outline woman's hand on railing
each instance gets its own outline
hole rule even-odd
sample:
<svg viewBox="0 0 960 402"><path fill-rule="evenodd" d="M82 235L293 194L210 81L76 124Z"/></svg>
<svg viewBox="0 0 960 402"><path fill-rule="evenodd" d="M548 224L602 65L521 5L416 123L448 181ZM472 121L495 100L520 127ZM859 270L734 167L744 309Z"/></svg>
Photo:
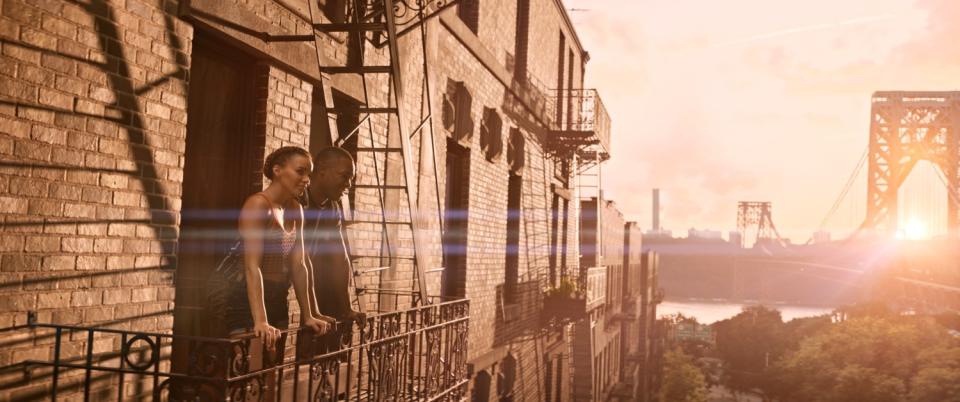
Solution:
<svg viewBox="0 0 960 402"><path fill-rule="evenodd" d="M280 330L270 325L266 322L259 322L254 324L254 332L255 336L262 338L264 343L269 351L271 352L275 351L277 342L281 335Z"/></svg>

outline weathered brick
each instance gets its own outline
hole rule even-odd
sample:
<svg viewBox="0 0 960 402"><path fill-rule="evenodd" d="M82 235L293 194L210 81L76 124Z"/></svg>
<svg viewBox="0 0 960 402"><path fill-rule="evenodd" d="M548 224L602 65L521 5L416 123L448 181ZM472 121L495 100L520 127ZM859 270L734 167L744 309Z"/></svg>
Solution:
<svg viewBox="0 0 960 402"><path fill-rule="evenodd" d="M63 202L55 200L35 199L30 199L28 207L28 213L32 215L55 216L62 216L63 206Z"/></svg>
<svg viewBox="0 0 960 402"><path fill-rule="evenodd" d="M83 223L78 226L77 234L85 236L106 236L107 224L90 223Z"/></svg>
<svg viewBox="0 0 960 402"><path fill-rule="evenodd" d="M18 198L10 197L0 196L0 213L7 214L24 214L28 212L28 201L24 199L17 197Z"/></svg>
<svg viewBox="0 0 960 402"><path fill-rule="evenodd" d="M21 362L29 360L40 361L50 361L52 353L52 348L48 346L39 346L23 349L18 349L13 351L13 360Z"/></svg>
<svg viewBox="0 0 960 402"><path fill-rule="evenodd" d="M101 174L100 180L100 184L105 187L116 189L123 189L127 187L127 175L119 174L103 173L105 174Z"/></svg>
<svg viewBox="0 0 960 402"><path fill-rule="evenodd" d="M107 87L91 85L88 92L88 96L93 99L99 101L103 103L110 104L116 102L116 97L113 90Z"/></svg>
<svg viewBox="0 0 960 402"><path fill-rule="evenodd" d="M17 116L24 119L50 124L54 123L55 117L55 113L52 111L42 109L34 106L21 104L17 106Z"/></svg>
<svg viewBox="0 0 960 402"><path fill-rule="evenodd" d="M42 261L42 257L33 255L21 254L15 254L3 255L0 261L0 271L5 272L24 272L35 271L39 269Z"/></svg>
<svg viewBox="0 0 960 402"><path fill-rule="evenodd" d="M29 137L31 126L29 123L19 120L0 115L0 133L11 135L15 137L25 138Z"/></svg>
<svg viewBox="0 0 960 402"><path fill-rule="evenodd" d="M36 308L36 294L12 293L5 293L0 295L0 311L8 312L13 311L15 312L32 310Z"/></svg>
<svg viewBox="0 0 960 402"><path fill-rule="evenodd" d="M92 288L107 288L112 289L120 286L121 282L121 279L119 275L100 275L92 277Z"/></svg>
<svg viewBox="0 0 960 402"><path fill-rule="evenodd" d="M83 153L70 148L61 148L54 148L51 154L51 162L62 165L73 166L82 166L84 161ZM78 191L78 197L79 195L79 189Z"/></svg>
<svg viewBox="0 0 960 402"><path fill-rule="evenodd" d="M150 115L162 119L169 119L171 112L170 108L164 105L157 103L151 102L147 102L146 112Z"/></svg>
<svg viewBox="0 0 960 402"><path fill-rule="evenodd" d="M47 33L41 31L41 30L28 27L21 28L21 34L20 36L22 43L28 44L39 48L52 50L56 49L57 41L56 37ZM38 62L35 64L39 64L39 60Z"/></svg>
<svg viewBox="0 0 960 402"><path fill-rule="evenodd" d="M88 99L78 98L76 101L75 108L74 110L79 113L94 116L104 116L105 112L105 107L101 104L87 100Z"/></svg>
<svg viewBox="0 0 960 402"><path fill-rule="evenodd" d="M82 255L77 257L77 270L100 270L104 269L105 265L105 257L99 256L86 256Z"/></svg>
<svg viewBox="0 0 960 402"><path fill-rule="evenodd" d="M83 314L83 318L85 322L92 323L105 321L112 320L114 316L114 307L101 306L103 307L95 307L84 309Z"/></svg>
<svg viewBox="0 0 960 402"><path fill-rule="evenodd" d="M85 204L69 203L64 203L63 216L68 217L82 218L93 219L96 217L96 207L92 205Z"/></svg>
<svg viewBox="0 0 960 402"><path fill-rule="evenodd" d="M5 19L0 19L0 38L12 40L16 40L19 36L20 25L14 21Z"/></svg>
<svg viewBox="0 0 960 402"><path fill-rule="evenodd" d="M14 44L10 42L3 42L3 55L31 64L36 65L40 64L40 52L36 50Z"/></svg>
<svg viewBox="0 0 960 402"><path fill-rule="evenodd" d="M96 136L75 132L68 132L67 145L74 149L90 151L96 151L98 140Z"/></svg>
<svg viewBox="0 0 960 402"><path fill-rule="evenodd" d="M136 193L116 191L114 195L113 203L116 205L125 206L139 206L140 202L140 195Z"/></svg>
<svg viewBox="0 0 960 402"><path fill-rule="evenodd" d="M104 305L112 305L124 303L128 303L130 299L130 289L107 289L103 291L103 301L102 301ZM128 308L132 307L137 310L140 308L136 306L126 306L122 308Z"/></svg>
<svg viewBox="0 0 960 402"><path fill-rule="evenodd" d="M131 256L119 255L121 256L111 256L107 257L107 270L124 270L132 268L134 265L135 257Z"/></svg>
<svg viewBox="0 0 960 402"><path fill-rule="evenodd" d="M70 293L66 292L50 292L48 293L40 293L37 297L37 309L63 308L70 308Z"/></svg>
<svg viewBox="0 0 960 402"><path fill-rule="evenodd" d="M118 253L122 252L123 246L123 241L119 239L105 238L100 238L95 240L94 247L94 251L98 253Z"/></svg>
<svg viewBox="0 0 960 402"><path fill-rule="evenodd" d="M132 223L110 223L108 229L108 235L112 236L121 237L134 237L136 234L136 229L137 225Z"/></svg>
<svg viewBox="0 0 960 402"><path fill-rule="evenodd" d="M100 304L103 296L104 292L100 290L89 290L85 291L71 292L71 297L70 306L75 307L86 307Z"/></svg>
<svg viewBox="0 0 960 402"><path fill-rule="evenodd" d="M75 69L76 62L68 58L52 53L44 53L41 57L41 65L46 68L65 74L73 74Z"/></svg>
<svg viewBox="0 0 960 402"><path fill-rule="evenodd" d="M26 101L35 101L37 98L38 90L36 86L25 81L21 81L5 76L0 76L0 95L6 96Z"/></svg>
<svg viewBox="0 0 960 402"><path fill-rule="evenodd" d="M43 263L42 268L45 270L55 271L60 270L71 270L75 269L75 257L67 255L65 256L49 256L43 258Z"/></svg>
<svg viewBox="0 0 960 402"><path fill-rule="evenodd" d="M42 20L42 28L46 31L66 38L73 39L76 37L76 27L71 23L64 19L47 14L44 14Z"/></svg>
<svg viewBox="0 0 960 402"><path fill-rule="evenodd" d="M112 202L113 192L109 190L97 187L84 187L82 193L82 201L103 204L108 204Z"/></svg>
<svg viewBox="0 0 960 402"><path fill-rule="evenodd" d="M84 322L84 316L80 314L73 310L69 310L65 311L57 311L53 312L53 323L61 325L78 325ZM61 344L61 356L65 355L64 354L63 347Z"/></svg>
<svg viewBox="0 0 960 402"><path fill-rule="evenodd" d="M31 65L24 64L20 66L17 73L17 77L28 83L44 86L52 86L55 82L56 76L54 72L46 69Z"/></svg>
<svg viewBox="0 0 960 402"><path fill-rule="evenodd" d="M41 87L39 90L39 103L53 107L65 111L72 111L74 102L74 97L65 93L51 90Z"/></svg>
<svg viewBox="0 0 960 402"><path fill-rule="evenodd" d="M60 251L60 237L52 236L27 236L25 242L25 252L32 252L47 253Z"/></svg>
<svg viewBox="0 0 960 402"><path fill-rule="evenodd" d="M35 140L46 143L60 145L66 145L67 141L67 132L63 130L56 128L40 125L34 125L31 131L31 137Z"/></svg>
<svg viewBox="0 0 960 402"><path fill-rule="evenodd" d="M156 300L157 288L136 288L132 290L131 297L131 302L137 303L144 302L152 301Z"/></svg>
<svg viewBox="0 0 960 402"><path fill-rule="evenodd" d="M92 238L78 237L63 237L61 241L61 248L63 252L72 253L88 253L93 252L93 245L94 241ZM78 259L78 261L78 267L80 264ZM77 258L83 258L82 256Z"/></svg>
<svg viewBox="0 0 960 402"><path fill-rule="evenodd" d="M60 53L82 59L86 59L87 52L88 48L81 44L72 40L66 39L57 39L57 51Z"/></svg>

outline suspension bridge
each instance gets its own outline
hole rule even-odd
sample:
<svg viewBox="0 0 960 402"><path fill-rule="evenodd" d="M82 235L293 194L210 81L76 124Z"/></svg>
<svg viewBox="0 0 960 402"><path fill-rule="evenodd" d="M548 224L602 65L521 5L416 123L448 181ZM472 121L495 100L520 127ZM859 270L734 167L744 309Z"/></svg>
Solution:
<svg viewBox="0 0 960 402"><path fill-rule="evenodd" d="M738 242L665 242L654 239L645 246L661 253L663 283L669 295L767 303L792 303L836 306L869 300L880 300L897 309L929 312L960 311L960 120L960 92L918 92L889 91L874 93L871 99L869 141L820 224L817 232L841 234L832 241L826 236L812 238L803 244L791 244L780 237L773 222L772 207L768 202L741 202L738 206Z"/></svg>

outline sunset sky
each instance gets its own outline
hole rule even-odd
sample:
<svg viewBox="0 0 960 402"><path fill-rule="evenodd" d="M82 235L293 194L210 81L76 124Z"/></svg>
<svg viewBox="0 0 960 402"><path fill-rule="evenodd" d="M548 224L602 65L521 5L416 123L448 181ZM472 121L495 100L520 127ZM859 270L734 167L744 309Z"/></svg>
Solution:
<svg viewBox="0 0 960 402"><path fill-rule="evenodd" d="M735 228L737 200L773 201L774 220L782 235L804 243L827 213L867 145L871 94L877 90L960 90L960 0L814 0L802 1L740 0L564 0L591 59L587 66L587 87L598 87L613 120L612 160L605 165L604 179L608 197L614 199L628 218L638 220L645 229L650 227L650 189L660 187L663 195L662 224L676 235L692 227L727 231ZM865 206L865 178L861 176L848 199L827 226L838 236L860 223ZM943 198L916 194L910 203L943 210ZM928 168L928 177L911 187L945 195Z"/></svg>

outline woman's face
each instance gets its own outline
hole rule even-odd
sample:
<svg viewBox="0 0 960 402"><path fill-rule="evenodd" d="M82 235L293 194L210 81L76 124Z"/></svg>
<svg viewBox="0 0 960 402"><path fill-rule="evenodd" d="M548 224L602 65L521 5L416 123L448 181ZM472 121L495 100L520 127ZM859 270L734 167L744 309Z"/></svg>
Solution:
<svg viewBox="0 0 960 402"><path fill-rule="evenodd" d="M291 195L295 197L301 196L310 183L310 174L312 170L312 163L310 159L301 155L294 155L287 159L286 163L274 165L273 169L274 177L273 181L278 184Z"/></svg>

